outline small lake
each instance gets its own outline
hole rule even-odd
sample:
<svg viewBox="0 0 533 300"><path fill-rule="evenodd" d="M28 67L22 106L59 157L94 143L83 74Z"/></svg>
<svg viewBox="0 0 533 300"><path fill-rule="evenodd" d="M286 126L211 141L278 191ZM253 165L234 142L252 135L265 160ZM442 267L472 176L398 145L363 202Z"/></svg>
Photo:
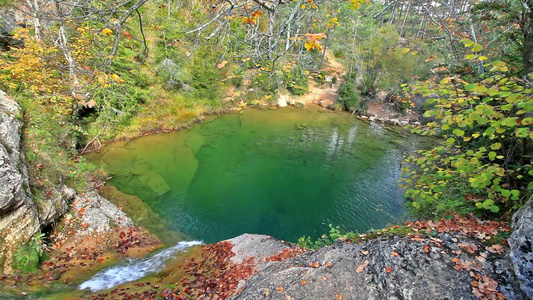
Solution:
<svg viewBox="0 0 533 300"><path fill-rule="evenodd" d="M313 108L298 109L290 107L281 109L251 109L209 118L189 130L149 136L127 142L115 143L87 156L88 160L99 165L112 177L107 184L116 187L120 192L138 197L165 222L168 229L184 233L188 238L212 243L246 233L266 234L281 239L294 242L304 234L316 238L329 231L329 224L337 225L346 230L361 232L401 221L405 218L404 198L397 184L402 156L426 144L428 140L418 136L397 133L381 124L364 122L347 113L339 113Z"/></svg>

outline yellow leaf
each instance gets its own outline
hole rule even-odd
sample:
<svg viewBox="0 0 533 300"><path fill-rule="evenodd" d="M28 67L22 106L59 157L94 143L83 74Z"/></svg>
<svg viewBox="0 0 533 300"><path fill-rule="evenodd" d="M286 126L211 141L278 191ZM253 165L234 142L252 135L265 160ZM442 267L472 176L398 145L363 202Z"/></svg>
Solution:
<svg viewBox="0 0 533 300"><path fill-rule="evenodd" d="M308 41L309 42L305 42L304 46L306 49L306 50L310 51L315 49L316 43Z"/></svg>
<svg viewBox="0 0 533 300"><path fill-rule="evenodd" d="M113 34L113 31L112 30L108 28L105 28L101 30L101 33L105 35L109 35Z"/></svg>
<svg viewBox="0 0 533 300"><path fill-rule="evenodd" d="M402 53L406 53L410 52L411 49L409 48L402 48L401 51Z"/></svg>

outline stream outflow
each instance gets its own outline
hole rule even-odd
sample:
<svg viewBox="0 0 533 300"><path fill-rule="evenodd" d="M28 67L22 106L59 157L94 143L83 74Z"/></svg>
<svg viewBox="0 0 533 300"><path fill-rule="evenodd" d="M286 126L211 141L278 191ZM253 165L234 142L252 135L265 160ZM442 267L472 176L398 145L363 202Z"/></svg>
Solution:
<svg viewBox="0 0 533 300"><path fill-rule="evenodd" d="M181 252L193 246L203 244L199 241L183 241L174 246L142 259L129 259L124 263L111 267L99 272L79 286L79 289L89 289L93 292L106 289L110 289L116 286L124 283L138 280L148 275L161 271L164 267L166 262L176 254L176 253Z"/></svg>

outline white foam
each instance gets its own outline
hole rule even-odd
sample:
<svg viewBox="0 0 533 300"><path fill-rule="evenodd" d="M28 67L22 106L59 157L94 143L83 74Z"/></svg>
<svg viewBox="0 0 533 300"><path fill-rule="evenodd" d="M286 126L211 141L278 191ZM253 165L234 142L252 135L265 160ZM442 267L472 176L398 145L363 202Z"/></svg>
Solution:
<svg viewBox="0 0 533 300"><path fill-rule="evenodd" d="M89 289L93 292L105 289L109 289L124 283L140 279L150 274L155 273L163 269L166 262L178 252L180 252L190 247L202 244L200 241L182 241L176 245L146 258L138 259L129 259L124 263L109 268L99 272L90 279L79 285L79 289Z"/></svg>

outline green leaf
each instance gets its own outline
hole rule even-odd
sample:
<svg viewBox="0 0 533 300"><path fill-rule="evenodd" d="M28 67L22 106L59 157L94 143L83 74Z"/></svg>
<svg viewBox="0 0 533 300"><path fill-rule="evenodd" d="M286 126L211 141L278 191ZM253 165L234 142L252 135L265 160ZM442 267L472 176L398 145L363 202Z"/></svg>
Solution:
<svg viewBox="0 0 533 300"><path fill-rule="evenodd" d="M500 208L497 206L492 206L491 205L490 210L495 213L499 212Z"/></svg>
<svg viewBox="0 0 533 300"><path fill-rule="evenodd" d="M466 38L461 40L458 42L464 43L465 47L470 47L475 43L472 40L468 39L467 40Z"/></svg>
<svg viewBox="0 0 533 300"><path fill-rule="evenodd" d="M454 143L455 142L455 138L448 138L446 141L447 145L450 145Z"/></svg>
<svg viewBox="0 0 533 300"><path fill-rule="evenodd" d="M523 128L519 128L515 130L515 134L517 137L521 137L524 138L528 136L529 130L529 129L525 127Z"/></svg>
<svg viewBox="0 0 533 300"><path fill-rule="evenodd" d="M483 50L483 46L477 43L475 43L471 50L475 52L479 52L479 51Z"/></svg>
<svg viewBox="0 0 533 300"><path fill-rule="evenodd" d="M456 136L463 136L465 133L463 130L459 129L454 129L453 132Z"/></svg>
<svg viewBox="0 0 533 300"><path fill-rule="evenodd" d="M488 156L491 161L495 160L495 159L497 155L497 153L492 151L490 152L489 152Z"/></svg>
<svg viewBox="0 0 533 300"><path fill-rule="evenodd" d="M500 107L502 111L508 111L512 109L513 105L511 104L506 104L508 105L503 105Z"/></svg>
<svg viewBox="0 0 533 300"><path fill-rule="evenodd" d="M484 61L488 59L489 58L485 56L481 56L478 58L480 61Z"/></svg>
<svg viewBox="0 0 533 300"><path fill-rule="evenodd" d="M469 91L474 89L477 85L475 84L469 84L465 86L465 90Z"/></svg>
<svg viewBox="0 0 533 300"><path fill-rule="evenodd" d="M502 145L500 145L502 144L498 142L496 143L495 143L491 145L491 149L496 150L500 149Z"/></svg>

